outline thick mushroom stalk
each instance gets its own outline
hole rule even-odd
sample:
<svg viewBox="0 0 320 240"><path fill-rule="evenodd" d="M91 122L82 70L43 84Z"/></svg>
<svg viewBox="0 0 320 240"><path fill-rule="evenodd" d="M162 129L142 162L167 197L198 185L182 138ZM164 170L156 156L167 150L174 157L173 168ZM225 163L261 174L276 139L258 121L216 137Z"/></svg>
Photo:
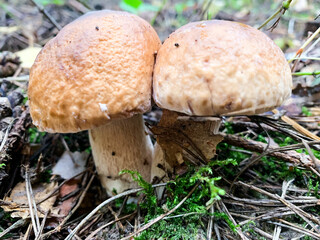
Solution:
<svg viewBox="0 0 320 240"><path fill-rule="evenodd" d="M143 118L141 114L139 114L127 119L115 120L103 126L89 130L90 141L95 164L102 185L110 195L115 188L117 192L121 192L129 188L136 187L136 183L132 181L131 176L127 174L119 175L120 171L125 169L138 171L146 181L150 181L151 162L153 150L153 146L150 138L145 130Z"/></svg>
<svg viewBox="0 0 320 240"><path fill-rule="evenodd" d="M72 133L89 130L93 153L102 184L110 194L114 187L118 193L134 185L134 181L128 176L118 177L119 171L129 169L139 171L146 180L150 179L150 163L152 152L152 146L149 138L145 133L141 114L151 109L152 76L156 54L161 45L158 35L149 23L137 16L129 13L104 10L87 13L64 27L57 36L49 41L39 54L30 71L30 78L28 90L31 116L35 125L42 131L68 133Z"/></svg>

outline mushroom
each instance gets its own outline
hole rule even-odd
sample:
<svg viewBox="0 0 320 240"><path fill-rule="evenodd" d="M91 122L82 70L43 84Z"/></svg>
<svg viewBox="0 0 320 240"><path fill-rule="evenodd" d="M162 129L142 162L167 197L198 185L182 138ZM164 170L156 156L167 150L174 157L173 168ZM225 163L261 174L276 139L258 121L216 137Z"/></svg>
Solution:
<svg viewBox="0 0 320 240"><path fill-rule="evenodd" d="M125 12L103 10L87 13L64 27L55 38L49 41L41 51L31 69L29 87L28 91L30 110L34 125L41 131L67 133L89 130L90 142L97 171L103 187L110 193L115 189L120 192L135 185L129 176L119 176L119 171L124 169L137 170L146 180L150 180L150 172L153 147L150 138L145 131L142 114L151 108L151 86L155 55L161 44L159 38L151 25L139 17Z"/></svg>
<svg viewBox="0 0 320 240"><path fill-rule="evenodd" d="M260 31L242 23L214 20L190 23L176 30L163 44L158 52L154 71L153 84L153 97L156 104L165 110L158 126L153 129L154 133L158 136L157 141L161 147L163 152L158 149L153 165L153 176L159 174L155 167L159 164L167 164L166 168L174 167L186 159L190 160L195 159L207 161L214 156L216 146L223 138L217 134L221 116L246 115L252 115L269 111L282 104L291 95L292 82L291 71L283 53L270 38Z"/></svg>

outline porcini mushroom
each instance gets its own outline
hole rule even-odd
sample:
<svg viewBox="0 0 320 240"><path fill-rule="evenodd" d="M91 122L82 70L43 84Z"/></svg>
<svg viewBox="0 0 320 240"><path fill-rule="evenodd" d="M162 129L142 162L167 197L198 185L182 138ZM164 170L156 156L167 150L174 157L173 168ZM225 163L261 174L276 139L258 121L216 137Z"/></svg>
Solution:
<svg viewBox="0 0 320 240"><path fill-rule="evenodd" d="M86 14L64 27L55 38L49 41L41 51L31 69L28 93L31 115L34 123L41 131L67 133L89 130L90 139L95 165L103 187L110 193L114 189L120 192L135 185L129 176L119 176L119 171L125 169L138 170L146 180L150 180L150 170L153 147L149 137L145 131L142 114L150 109L151 103L151 85L155 54L160 47L161 43L154 29L144 20L139 17L129 13L103 10Z"/></svg>
<svg viewBox="0 0 320 240"><path fill-rule="evenodd" d="M213 156L216 145L222 138L211 131L212 137L216 137L212 144L208 144L209 134L204 140L200 131L209 133L210 129L217 129L220 120L210 119L210 125L204 121L198 126L197 132L192 135L193 121L187 121L181 122L182 116L204 116L208 118L213 116L252 115L261 113L271 110L280 105L290 96L292 85L291 71L283 53L270 38L260 31L242 23L214 20L190 23L176 30L163 44L158 53L154 70L153 91L153 97L156 104L165 110L159 125L155 130L158 135L157 140L164 151L165 161L156 157L153 167L159 163L168 163L171 167L177 165L181 159L193 155L197 157L196 152L212 150L210 154L202 154L206 158ZM191 141L198 144L198 150L192 154L192 145ZM169 129L175 129L175 133L168 136ZM179 138L178 133L184 135ZM180 144L180 147L172 147Z"/></svg>

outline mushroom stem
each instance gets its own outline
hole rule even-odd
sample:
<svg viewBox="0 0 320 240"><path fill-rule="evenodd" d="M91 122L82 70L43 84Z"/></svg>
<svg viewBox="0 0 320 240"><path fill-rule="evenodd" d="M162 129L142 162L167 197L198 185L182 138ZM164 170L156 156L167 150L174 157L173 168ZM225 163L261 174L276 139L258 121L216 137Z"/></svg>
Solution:
<svg viewBox="0 0 320 240"><path fill-rule="evenodd" d="M136 187L136 183L132 179L129 174L119 175L119 172L125 169L138 171L146 181L150 181L151 162L153 151L153 146L150 138L145 129L143 117L140 113L130 118L118 120L114 120L108 124L100 127L89 130L89 136L93 154L95 165L103 187L107 190L107 193L111 195L114 188L119 193L129 188Z"/></svg>

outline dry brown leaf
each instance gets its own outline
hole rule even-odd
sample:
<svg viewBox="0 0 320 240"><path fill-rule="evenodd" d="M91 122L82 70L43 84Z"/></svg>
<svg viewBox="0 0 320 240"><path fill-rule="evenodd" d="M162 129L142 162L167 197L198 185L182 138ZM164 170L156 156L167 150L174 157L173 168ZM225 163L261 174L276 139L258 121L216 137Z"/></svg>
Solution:
<svg viewBox="0 0 320 240"><path fill-rule="evenodd" d="M195 121L177 118L181 115L177 113L164 110L160 123L156 126L152 127L151 131L157 136L157 141L163 150L166 162L172 167L182 163L182 162L186 160L197 163L202 162L206 162L215 156L216 146L223 138L221 136L212 134L212 130L218 122L206 121Z"/></svg>
<svg viewBox="0 0 320 240"><path fill-rule="evenodd" d="M65 183L60 189L60 197L64 197L79 189L78 183L80 182L76 178ZM58 207L60 209L59 214L63 216L67 216L75 204L78 198L77 199L77 195L73 197L71 197L63 201Z"/></svg>
<svg viewBox="0 0 320 240"><path fill-rule="evenodd" d="M12 212L10 217L17 218L15 217L24 218L29 218L29 210L28 201L25 181L17 184L10 194L10 197L5 197L4 201L13 203L11 205L5 206L0 206L7 212ZM56 181L51 183L42 183L32 186L33 194L34 194L35 202L39 202L48 196L57 186ZM38 216L42 218L47 210L51 210L51 214L58 214L58 209L53 207L56 200L56 195L54 195L39 205L40 212L38 209Z"/></svg>
<svg viewBox="0 0 320 240"><path fill-rule="evenodd" d="M21 67L25 68L30 69L34 62L37 56L41 49L40 47L29 47L27 48L22 50L15 53L18 57L19 56L21 63Z"/></svg>
<svg viewBox="0 0 320 240"><path fill-rule="evenodd" d="M70 179L82 172L86 169L86 165L87 159L89 155L86 151L80 152L71 152L65 151L58 161L57 164L53 167L52 172L53 175L59 175L64 179ZM75 161L75 165L73 161ZM80 178L82 177L78 177L78 179Z"/></svg>

